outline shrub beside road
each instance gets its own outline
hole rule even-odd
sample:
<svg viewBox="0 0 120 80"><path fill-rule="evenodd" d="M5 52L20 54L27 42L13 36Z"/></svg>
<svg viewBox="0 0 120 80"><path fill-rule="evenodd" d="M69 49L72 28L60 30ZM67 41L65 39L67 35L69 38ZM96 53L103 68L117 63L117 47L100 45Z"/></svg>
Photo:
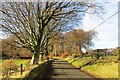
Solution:
<svg viewBox="0 0 120 80"><path fill-rule="evenodd" d="M24 78L25 75L29 73L29 71L37 66L38 65L29 66L30 59L7 59L3 60L0 60L0 64L2 64L2 74L0 74L0 78L8 78L6 77L13 78ZM21 69L20 65L22 64L22 69L23 67L22 74L21 76L21 72L20 67ZM40 64L44 62L46 61L39 61L39 65Z"/></svg>

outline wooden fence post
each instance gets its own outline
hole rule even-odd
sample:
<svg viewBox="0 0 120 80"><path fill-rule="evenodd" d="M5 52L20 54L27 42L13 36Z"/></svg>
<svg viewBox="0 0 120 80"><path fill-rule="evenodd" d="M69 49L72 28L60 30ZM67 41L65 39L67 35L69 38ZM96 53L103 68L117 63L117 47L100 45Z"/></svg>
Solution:
<svg viewBox="0 0 120 80"><path fill-rule="evenodd" d="M23 70L23 64L21 64L20 67L20 73L22 76Z"/></svg>

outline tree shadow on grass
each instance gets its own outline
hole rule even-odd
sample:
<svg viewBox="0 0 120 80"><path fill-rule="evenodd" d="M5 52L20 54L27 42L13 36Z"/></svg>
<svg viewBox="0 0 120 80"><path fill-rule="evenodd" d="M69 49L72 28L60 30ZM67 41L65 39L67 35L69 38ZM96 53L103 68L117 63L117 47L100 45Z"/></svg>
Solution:
<svg viewBox="0 0 120 80"><path fill-rule="evenodd" d="M71 64L79 59L77 59L76 57L76 59L72 60L73 59L71 59L67 61L73 60L72 61L70 62Z"/></svg>

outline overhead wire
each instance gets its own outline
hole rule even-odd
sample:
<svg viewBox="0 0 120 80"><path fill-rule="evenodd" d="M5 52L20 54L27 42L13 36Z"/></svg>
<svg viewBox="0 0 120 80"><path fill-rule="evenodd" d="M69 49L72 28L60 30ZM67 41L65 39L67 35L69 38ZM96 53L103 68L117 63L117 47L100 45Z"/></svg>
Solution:
<svg viewBox="0 0 120 80"><path fill-rule="evenodd" d="M108 20L115 16L117 14L118 14L119 11L118 11L112 15L102 22L95 27L96 28L91 29L91 31L94 30L100 26Z"/></svg>

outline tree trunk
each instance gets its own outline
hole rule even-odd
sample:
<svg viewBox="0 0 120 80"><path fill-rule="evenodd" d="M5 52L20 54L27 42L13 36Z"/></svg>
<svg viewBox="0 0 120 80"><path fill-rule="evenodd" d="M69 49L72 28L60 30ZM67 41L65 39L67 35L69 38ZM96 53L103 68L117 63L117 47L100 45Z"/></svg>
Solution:
<svg viewBox="0 0 120 80"><path fill-rule="evenodd" d="M32 55L32 59L31 60L30 65L34 65L38 64L39 55L40 54L36 53Z"/></svg>
<svg viewBox="0 0 120 80"><path fill-rule="evenodd" d="M45 46L46 48L45 52L46 50L45 56L48 56L48 43L49 39L47 39L46 46Z"/></svg>
<svg viewBox="0 0 120 80"><path fill-rule="evenodd" d="M83 58L83 53L80 47L79 49L80 53L80 57Z"/></svg>
<svg viewBox="0 0 120 80"><path fill-rule="evenodd" d="M43 59L43 55L41 53L39 56L40 61L44 60Z"/></svg>

